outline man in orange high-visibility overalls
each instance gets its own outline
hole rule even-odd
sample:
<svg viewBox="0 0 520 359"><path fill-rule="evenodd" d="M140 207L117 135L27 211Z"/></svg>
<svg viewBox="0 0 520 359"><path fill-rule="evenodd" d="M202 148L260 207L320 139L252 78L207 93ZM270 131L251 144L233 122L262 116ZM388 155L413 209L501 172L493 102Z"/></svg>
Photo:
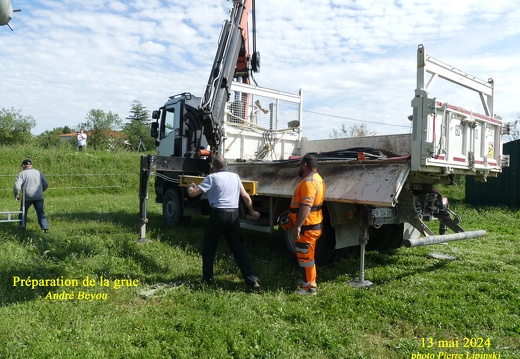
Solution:
<svg viewBox="0 0 520 359"><path fill-rule="evenodd" d="M296 293L303 294L316 294L316 269L314 257L315 253L316 243L322 233L322 223L323 219L322 208L326 190L325 183L317 171L317 160L315 155L307 154L300 159L298 175L303 178L296 189L291 200L290 211L291 222L295 224L291 230L292 236L295 241L296 253L302 277L300 284L300 288Z"/></svg>

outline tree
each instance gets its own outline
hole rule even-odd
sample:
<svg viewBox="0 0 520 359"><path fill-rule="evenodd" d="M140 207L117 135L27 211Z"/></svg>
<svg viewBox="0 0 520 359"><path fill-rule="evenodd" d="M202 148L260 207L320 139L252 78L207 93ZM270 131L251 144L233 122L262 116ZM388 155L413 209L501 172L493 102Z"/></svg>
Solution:
<svg viewBox="0 0 520 359"><path fill-rule="evenodd" d="M8 109L2 108L0 111L0 145L8 145L25 144L30 143L32 136L30 130L36 126L36 122L32 116L23 116L20 111L16 111L14 108Z"/></svg>
<svg viewBox="0 0 520 359"><path fill-rule="evenodd" d="M87 148L90 147L101 150L109 149L113 141L113 133L120 127L122 122L118 114L110 112L106 113L102 110L98 109L91 109L85 118L86 122L80 124L78 130L82 128L86 131L90 133L87 142Z"/></svg>
<svg viewBox="0 0 520 359"><path fill-rule="evenodd" d="M356 123L347 128L343 123L339 132L334 129L330 136L332 138L338 138L359 137L364 137L376 135L377 131L368 130L368 129L365 123L360 124Z"/></svg>
<svg viewBox="0 0 520 359"><path fill-rule="evenodd" d="M52 130L46 130L36 137L36 142L39 147L46 148L64 146L71 147L71 142L69 141L63 142L58 135L67 134L75 131L71 127L66 126L64 127L59 127ZM75 142L74 145L75 148Z"/></svg>
<svg viewBox="0 0 520 359"><path fill-rule="evenodd" d="M155 147L154 140L150 135L149 121L150 117L149 111L138 101L134 100L130 111L130 115L126 119L130 121L124 125L123 131L133 148L136 148L140 140L147 150L151 150Z"/></svg>
<svg viewBox="0 0 520 359"><path fill-rule="evenodd" d="M517 120L514 121L510 123L510 133L507 135L506 135L509 141L513 141L519 139L520 139L520 114L517 114Z"/></svg>

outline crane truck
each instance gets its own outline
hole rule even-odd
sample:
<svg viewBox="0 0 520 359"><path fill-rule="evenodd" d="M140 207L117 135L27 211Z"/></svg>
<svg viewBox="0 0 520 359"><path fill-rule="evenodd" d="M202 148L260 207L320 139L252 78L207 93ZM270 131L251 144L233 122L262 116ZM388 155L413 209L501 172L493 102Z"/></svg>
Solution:
<svg viewBox="0 0 520 359"><path fill-rule="evenodd" d="M319 171L327 186L324 211L323 233L317 245L316 260L323 262L331 259L340 249L356 246L360 247L359 276L350 283L354 286L366 287L372 284L364 278L365 250L416 246L484 236L485 230L465 231L460 224L461 218L450 210L445 199L436 189L436 185L452 183L454 175L471 175L482 181L497 175L508 162L507 156L503 155L501 138L503 127L500 117L494 115L494 82L481 80L428 55L423 44L417 48L417 85L411 101L411 133L394 135L318 140L309 140L303 136L303 92L287 93L250 84L253 73L259 71L260 57L257 51L249 52L248 17L254 6L253 0L235 0L228 20L224 23L210 76L202 97L197 97L187 92L172 96L159 110L152 112L151 135L156 139L157 155L141 156L140 179L140 240L146 240L148 188L150 176L155 173L155 201L162 204L164 221L174 227L193 216L210 213L206 198L190 198L187 194L187 185L201 181L210 171L210 160L216 154L224 155L228 163L227 170L239 174L261 217L258 221L248 220L245 208L241 208L241 227L267 233L277 233L287 249L294 253L294 244L289 234L277 226L277 216L289 207L291 196L299 181L296 169L299 157L306 153L316 153ZM483 108L482 113L474 112L430 96L431 86L439 78L479 94ZM435 234L425 222L439 220L439 233Z"/></svg>

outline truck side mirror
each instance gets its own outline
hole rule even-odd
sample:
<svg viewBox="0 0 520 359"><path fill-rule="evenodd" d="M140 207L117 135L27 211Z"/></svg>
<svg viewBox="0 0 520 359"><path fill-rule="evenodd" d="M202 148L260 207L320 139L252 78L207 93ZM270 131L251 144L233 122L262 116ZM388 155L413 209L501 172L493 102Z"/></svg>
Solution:
<svg viewBox="0 0 520 359"><path fill-rule="evenodd" d="M156 110L155 109L152 113L152 119L158 120L160 117L160 111Z"/></svg>
<svg viewBox="0 0 520 359"><path fill-rule="evenodd" d="M158 132L159 124L158 122L152 122L151 125L151 137L157 139L159 134Z"/></svg>

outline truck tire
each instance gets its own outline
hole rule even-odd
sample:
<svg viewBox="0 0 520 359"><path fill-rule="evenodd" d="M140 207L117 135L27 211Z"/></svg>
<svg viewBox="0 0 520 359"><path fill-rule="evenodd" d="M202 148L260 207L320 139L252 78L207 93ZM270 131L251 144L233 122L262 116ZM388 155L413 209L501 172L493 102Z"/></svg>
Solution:
<svg viewBox="0 0 520 359"><path fill-rule="evenodd" d="M371 228L369 232L369 239L365 249L368 251L376 250L381 251L386 251L396 249L402 246L403 242L403 224L388 224L390 225L385 225L377 229Z"/></svg>
<svg viewBox="0 0 520 359"><path fill-rule="evenodd" d="M334 229L324 217L323 227L323 231L321 236L316 243L315 256L315 261L317 265L322 265L330 263L335 257L336 252L335 245L335 233ZM290 231L285 231L279 227L278 234L283 247L287 254L296 259L296 250L294 242L290 233Z"/></svg>
<svg viewBox="0 0 520 359"><path fill-rule="evenodd" d="M335 249L336 243L335 234L335 230L330 224L328 213L326 208L324 208L323 213L324 217L323 222L323 228L321 237L318 240L316 246L315 258L316 264L320 265L327 264L331 262L336 258L337 250Z"/></svg>
<svg viewBox="0 0 520 359"><path fill-rule="evenodd" d="M279 228L277 232L278 232L278 236L281 249L286 254L290 257L296 259L296 252L294 242L291 236L290 231L286 231L280 228Z"/></svg>
<svg viewBox="0 0 520 359"><path fill-rule="evenodd" d="M165 223L172 227L179 225L180 222L183 216L183 209L179 194L174 188L169 188L166 192L163 198L163 216Z"/></svg>

